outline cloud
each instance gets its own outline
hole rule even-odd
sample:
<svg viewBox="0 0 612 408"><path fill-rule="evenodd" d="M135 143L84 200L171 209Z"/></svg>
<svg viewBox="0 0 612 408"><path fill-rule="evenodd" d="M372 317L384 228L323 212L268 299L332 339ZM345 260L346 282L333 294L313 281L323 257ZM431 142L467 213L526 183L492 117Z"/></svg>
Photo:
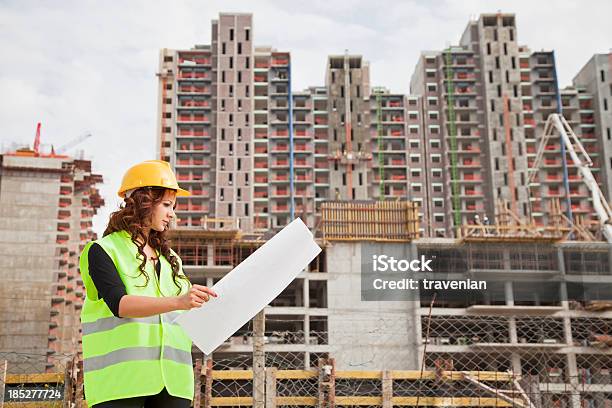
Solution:
<svg viewBox="0 0 612 408"><path fill-rule="evenodd" d="M492 1L488 0L438 1L350 1L316 0L306 3L280 1L148 1L142 0L122 2L75 1L4 1L0 3L0 37L3 43L3 62L0 66L0 139L5 147L11 142L32 143L36 122L43 122L42 142L59 146L88 131L94 135L77 147L93 160L94 170L104 175L105 183L101 190L108 205L95 220L96 231L102 232L109 212L119 204L115 192L124 171L133 163L154 157L157 122L157 73L159 48L189 48L196 44L210 44L210 22L221 12L249 12L254 14L254 39L256 45L267 45L292 53L294 91L314 85L324 85L325 63L329 54L358 53L371 62L371 85L385 86L398 93L408 93L410 77L421 50L438 50L459 40L470 16L499 10L517 13L519 42L534 50L555 48L561 85L567 85L592 54L609 51L612 27L607 20L612 13L612 3L603 1L580 2L572 1Z"/></svg>

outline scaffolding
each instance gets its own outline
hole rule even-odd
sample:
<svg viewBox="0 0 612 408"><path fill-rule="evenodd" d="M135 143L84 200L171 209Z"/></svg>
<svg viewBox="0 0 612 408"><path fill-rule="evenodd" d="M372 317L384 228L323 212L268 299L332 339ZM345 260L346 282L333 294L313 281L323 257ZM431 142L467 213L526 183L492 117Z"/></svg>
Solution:
<svg viewBox="0 0 612 408"><path fill-rule="evenodd" d="M571 229L561 220L553 222L549 227L539 227L532 222L525 222L517 215L512 211L507 202L500 199L496 204L496 210L495 223L491 224L483 224L480 220L472 224L463 225L458 228L458 237L461 241L468 242L492 242L496 241L509 242L557 242L562 240ZM557 215L562 218L562 213Z"/></svg>
<svg viewBox="0 0 612 408"><path fill-rule="evenodd" d="M322 221L322 232L324 241L367 241L390 242L408 242L419 237L419 227L418 204L410 201L378 202L366 201L362 202L348 201L333 201L322 203L321 207Z"/></svg>

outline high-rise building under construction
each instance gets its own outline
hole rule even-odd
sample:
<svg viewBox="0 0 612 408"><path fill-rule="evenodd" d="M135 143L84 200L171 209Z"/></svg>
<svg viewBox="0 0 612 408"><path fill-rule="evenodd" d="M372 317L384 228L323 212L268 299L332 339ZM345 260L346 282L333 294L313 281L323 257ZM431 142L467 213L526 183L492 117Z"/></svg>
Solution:
<svg viewBox="0 0 612 408"><path fill-rule="evenodd" d="M560 89L557 83L555 55L551 50L534 52L519 43L514 14L484 14L469 22L459 42L440 51L423 51L412 76L409 96L370 85L368 61L358 55L345 54L328 56L325 72L325 86L313 86L300 93L291 89L292 66L289 52L254 46L251 14L222 14L212 24L212 43L187 50L162 49L160 56L159 77L159 126L157 150L161 158L169 160L193 196L179 200L178 209L180 227L238 224L242 231L260 232L285 226L292 216L301 216L311 228L318 224L320 202L327 200L359 200L406 199L421 204L421 235L454 237L457 227L487 216L492 222L507 208L518 217L539 226L549 224L553 209L570 217L594 218L590 192L557 136L552 136L536 164L537 152L549 113L562 112L592 159L592 171L609 198L610 149L606 147L611 122L608 107L610 74L608 56L596 55L575 78L573 86Z"/></svg>
<svg viewBox="0 0 612 408"><path fill-rule="evenodd" d="M442 196L444 209L437 217L430 217L428 234L452 236L455 227L472 222L476 215L486 215L492 220L500 214L499 200L503 200L517 216L540 225L548 224L554 200L560 202L560 212L589 218L594 216L590 192L578 172L577 166L564 154L558 137L552 137L543 150L539 163L535 163L548 114L559 112L564 115L593 161L592 169L598 182L603 169L598 156L605 155L602 144L597 142L602 126L594 127L593 114L586 110L593 91L577 87L558 89L555 56L552 51L531 52L528 47L518 45L515 19L513 14L486 14L468 24L458 46L451 46L442 51L428 51L422 53L411 81L411 93L422 95L423 137L432 153L427 158L425 171L433 181L439 173L444 175L442 184L428 184L426 206L434 207L436 199ZM606 196L610 198L610 189L603 185Z"/></svg>

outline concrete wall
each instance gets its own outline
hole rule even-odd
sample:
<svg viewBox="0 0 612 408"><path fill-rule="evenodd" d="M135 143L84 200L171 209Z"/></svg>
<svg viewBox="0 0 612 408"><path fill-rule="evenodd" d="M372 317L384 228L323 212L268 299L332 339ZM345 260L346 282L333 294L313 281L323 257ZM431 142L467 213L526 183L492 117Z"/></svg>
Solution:
<svg viewBox="0 0 612 408"><path fill-rule="evenodd" d="M328 286L328 320L330 355L336 359L337 369L358 369L362 370L375 369L417 369L419 360L416 341L420 338L418 325L415 316L418 303L414 301L393 301L367 302L361 300L361 275L362 253L373 253L385 254L392 250L403 252L406 258L410 258L413 251L412 246L399 244L342 243L336 243L327 248Z"/></svg>
<svg viewBox="0 0 612 408"><path fill-rule="evenodd" d="M103 203L94 185L102 180L100 176L91 174L91 162L61 157L31 157L0 155L0 282L0 352L9 352L10 372L42 372L60 369L56 366L79 350L80 330L79 314L84 290L78 271L78 258L84 243L96 237L92 230L91 218Z"/></svg>
<svg viewBox="0 0 612 408"><path fill-rule="evenodd" d="M21 171L8 171L3 168L0 183L0 282L0 328L0 350L36 354L40 356L36 363L32 360L31 369L44 372L48 342L52 285L56 278L58 267L55 256L57 225L57 209L59 193L59 173L37 173L34 178L32 173ZM10 161L5 158L4 164L8 166Z"/></svg>
<svg viewBox="0 0 612 408"><path fill-rule="evenodd" d="M483 95L487 107L485 116L488 136L487 140L489 156L487 160L491 173L490 182L485 193L490 213L495 210L494 205L495 201L500 198L512 203L512 196L516 201L516 213L520 216L526 216L528 212L528 187L520 181L525 179L527 172L527 161L525 155L520 153L524 151L525 138L523 125L519 61L519 49L516 39L516 28L513 15L484 15L479 19L478 30L478 38L473 40L479 49L483 78L491 74L494 82L483 81ZM504 124L504 94L509 102L508 112L509 124ZM511 147L507 145L505 131L508 126L510 130ZM510 178L514 179L515 191L511 191L512 186ZM511 152L513 164L508 160ZM490 166L497 160L498 166Z"/></svg>
<svg viewBox="0 0 612 408"><path fill-rule="evenodd" d="M217 202L214 215L221 218L234 217L239 218L241 229L251 230L253 220L252 181L249 186L245 182L247 175L249 180L253 179L253 103L253 35L251 14L221 14L217 23L213 24L214 38L213 49L216 65L212 68L217 70L216 81L213 85L216 89L217 107L223 102L224 110L219 109L215 112L217 129L216 148L216 157L225 159L225 170L217 170L215 183ZM221 190L223 188L223 202L220 202ZM238 171L237 160L242 160ZM236 189L241 189L239 197ZM249 206L248 215L245 205ZM224 137L220 136L224 128ZM250 89L247 96L246 88ZM247 58L249 62L248 67L246 62Z"/></svg>
<svg viewBox="0 0 612 408"><path fill-rule="evenodd" d="M370 105L367 99L370 95L369 64L360 56L329 56L326 77L329 99L328 109L329 115L329 151L339 151L343 156L341 160L336 160L338 170L334 167L330 168L330 193L334 199L348 200L353 199L363 200L369 198L368 189L369 183L365 182L359 186L359 173L365 181L369 174L367 161L344 157L344 152L356 158L360 145L363 152L369 151L370 135ZM349 149L347 138L347 129L352 129L351 149ZM348 179L348 162L355 168L351 170L352 181ZM347 106L350 111L347 116Z"/></svg>

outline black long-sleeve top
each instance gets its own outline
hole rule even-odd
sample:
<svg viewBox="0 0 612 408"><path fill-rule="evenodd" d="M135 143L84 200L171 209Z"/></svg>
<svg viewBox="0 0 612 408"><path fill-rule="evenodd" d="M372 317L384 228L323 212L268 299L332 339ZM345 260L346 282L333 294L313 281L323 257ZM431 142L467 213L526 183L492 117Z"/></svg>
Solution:
<svg viewBox="0 0 612 408"><path fill-rule="evenodd" d="M122 297L127 294L126 289L112 260L110 257L99 244L94 243L90 248L88 253L89 273L98 292L99 298L102 298L115 316L119 318L119 303ZM161 266L160 262L155 263L157 274L159 278Z"/></svg>

